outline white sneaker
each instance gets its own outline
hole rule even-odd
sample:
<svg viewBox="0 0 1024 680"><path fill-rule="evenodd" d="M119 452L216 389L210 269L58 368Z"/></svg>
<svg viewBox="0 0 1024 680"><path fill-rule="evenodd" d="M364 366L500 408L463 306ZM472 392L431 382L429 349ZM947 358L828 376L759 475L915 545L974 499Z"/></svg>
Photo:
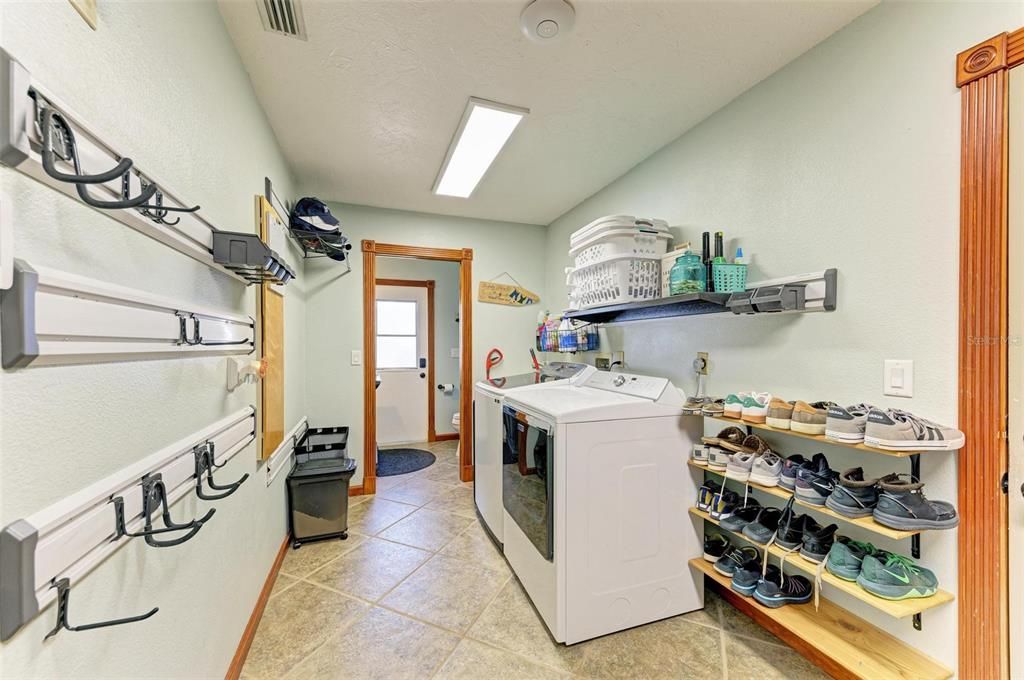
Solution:
<svg viewBox="0 0 1024 680"><path fill-rule="evenodd" d="M743 402L741 416L744 421L761 424L765 424L767 419L768 409L772 396L770 393L758 393L754 392L747 395Z"/></svg>
<svg viewBox="0 0 1024 680"><path fill-rule="evenodd" d="M701 442L693 445L692 453L691 457L694 463L704 466L707 466L709 455L709 447Z"/></svg>
<svg viewBox="0 0 1024 680"><path fill-rule="evenodd" d="M709 446L709 452L708 467L714 470L722 471L726 470L731 457L733 453L717 447Z"/></svg>

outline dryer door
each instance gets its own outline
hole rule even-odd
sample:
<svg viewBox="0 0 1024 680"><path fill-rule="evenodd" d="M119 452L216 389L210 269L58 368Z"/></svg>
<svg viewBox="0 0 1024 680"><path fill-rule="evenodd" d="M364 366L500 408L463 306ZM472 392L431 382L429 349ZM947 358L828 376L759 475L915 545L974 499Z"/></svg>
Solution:
<svg viewBox="0 0 1024 680"><path fill-rule="evenodd" d="M554 429L552 425L507 406L503 406L503 426L507 450L512 454L502 461L502 502L507 513L543 557L548 561L553 561L554 524Z"/></svg>

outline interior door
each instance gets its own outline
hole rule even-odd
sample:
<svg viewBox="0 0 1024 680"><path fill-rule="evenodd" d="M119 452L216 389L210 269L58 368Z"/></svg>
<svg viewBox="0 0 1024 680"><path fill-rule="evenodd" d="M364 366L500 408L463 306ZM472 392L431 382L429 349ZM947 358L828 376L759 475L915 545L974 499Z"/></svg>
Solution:
<svg viewBox="0 0 1024 680"><path fill-rule="evenodd" d="M1010 70L1009 125L1010 150L1009 155L1009 328L1008 336L1009 400L1009 460L1008 483L1009 543L1009 565L1020 565L1024 559L1024 339L1024 269L1021 265L1024 261L1024 67ZM1024 677L1024 571L1015 567L1009 571L1010 659L1010 677Z"/></svg>
<svg viewBox="0 0 1024 680"><path fill-rule="evenodd" d="M377 440L380 445L426 442L428 437L428 317L427 288L415 286L391 286L381 285L376 288L377 316L376 365L381 381L377 393Z"/></svg>

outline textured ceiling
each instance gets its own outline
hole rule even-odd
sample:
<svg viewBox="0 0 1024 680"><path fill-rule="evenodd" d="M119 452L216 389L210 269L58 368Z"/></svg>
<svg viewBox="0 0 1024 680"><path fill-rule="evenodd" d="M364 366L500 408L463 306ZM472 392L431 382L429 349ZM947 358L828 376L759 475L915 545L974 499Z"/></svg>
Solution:
<svg viewBox="0 0 1024 680"><path fill-rule="evenodd" d="M527 0L325 1L302 0L309 40L305 42L263 32L254 0L220 0L221 13L301 190L324 199L412 210L546 225L743 92L875 5L875 1L711 2L576 0L576 25L573 32L552 46L529 42L518 30L518 17ZM470 95L531 109L471 199L434 196L430 189Z"/></svg>

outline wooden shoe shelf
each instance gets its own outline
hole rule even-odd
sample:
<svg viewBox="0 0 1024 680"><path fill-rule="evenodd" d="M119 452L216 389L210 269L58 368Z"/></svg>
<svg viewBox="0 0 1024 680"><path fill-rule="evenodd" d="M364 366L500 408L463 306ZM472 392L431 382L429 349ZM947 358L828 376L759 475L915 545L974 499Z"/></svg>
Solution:
<svg viewBox="0 0 1024 680"><path fill-rule="evenodd" d="M727 601L771 632L779 636L802 654L815 660L832 676L838 678L858 678L864 680L906 680L910 678L925 680L941 680L952 677L952 671L936 661L824 598L820 598L820 606L816 610L813 604L791 605L775 609L764 607L751 598L743 597L730 589L730 579L714 570L712 564L699 557L688 562L692 569L705 575L708 584Z"/></svg>
<svg viewBox="0 0 1024 680"><path fill-rule="evenodd" d="M855 582L846 581L835 576L826 570L822 570L821 581L847 594L894 618L907 618L954 600L954 596L946 591L939 591L930 597L901 600L889 600L875 596L862 588ZM773 545L767 548L769 554L780 559L788 554L786 564L806 573L813 582L819 566L799 556L798 551L790 552L779 546ZM720 524L707 513L692 507L689 513L719 527L722 532L740 539L764 551L766 547L755 543L742 534L721 529Z"/></svg>

